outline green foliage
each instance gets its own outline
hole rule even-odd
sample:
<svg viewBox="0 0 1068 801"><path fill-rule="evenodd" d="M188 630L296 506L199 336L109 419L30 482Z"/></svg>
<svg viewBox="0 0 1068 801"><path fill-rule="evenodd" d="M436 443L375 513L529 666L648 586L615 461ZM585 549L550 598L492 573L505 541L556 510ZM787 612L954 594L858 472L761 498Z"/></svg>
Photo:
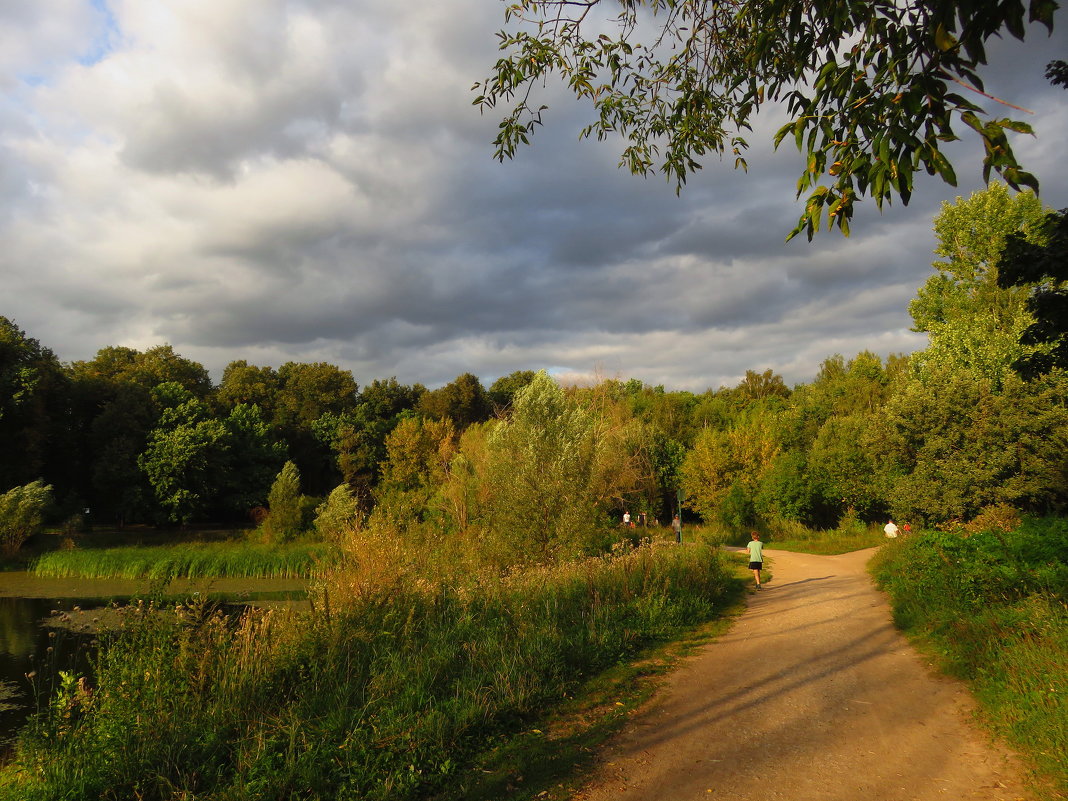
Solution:
<svg viewBox="0 0 1068 801"><path fill-rule="evenodd" d="M745 168L746 133L764 104L783 101L790 119L774 136L776 146L788 139L801 151L804 166L797 184L798 196L808 193L805 211L791 236L805 230L810 239L823 220L848 235L854 204L867 194L880 208L895 197L908 204L916 172L922 170L956 186L956 174L943 149L963 125L982 140L984 181L995 171L1014 187L1037 187L1037 180L1017 164L1007 133L1033 133L1026 123L986 113L976 102L989 39L1006 32L1023 41L1026 17L1052 30L1056 2L1034 0L1026 10L1022 0L994 4L928 0L906 7L878 0L848 4L820 0L801 6L791 0L741 0L732 4L704 0L641 0L620 4L613 29L595 16L601 2L563 3L552 0L525 0L507 5L505 16L512 28L498 33L502 55L487 79L477 84L475 104L486 110L510 104L494 142L498 159L511 158L521 144L527 144L547 107L536 102L535 91L557 76L576 96L593 104L596 116L581 136L625 140L620 165L644 176L659 168L679 189L708 155L733 157L735 167Z"/></svg>
<svg viewBox="0 0 1068 801"><path fill-rule="evenodd" d="M49 450L57 441L65 444L68 433L63 413L63 398L68 392L56 356L36 340L29 337L8 318L0 316L0 455L0 488L22 484L48 472L52 467Z"/></svg>
<svg viewBox="0 0 1068 801"><path fill-rule="evenodd" d="M235 543L197 543L147 547L87 548L54 551L43 554L35 560L31 569L34 575L53 578L130 579L150 579L156 581L178 579L225 578L310 578L318 570L338 560L339 554L332 546L321 544L293 543L274 545L239 542Z"/></svg>
<svg viewBox="0 0 1068 801"><path fill-rule="evenodd" d="M226 427L222 421L211 417L207 405L193 397L177 383L160 384L154 391L154 395L165 408L149 438L145 451L138 457L138 464L149 480L157 501L171 522L187 524L207 509L219 486L220 470L229 446Z"/></svg>
<svg viewBox="0 0 1068 801"><path fill-rule="evenodd" d="M937 273L925 283L909 306L916 330L929 332L930 346L912 357L912 366L922 378L945 367L968 371L998 383L1014 362L1035 354L1037 349L1020 344L1021 335L1035 320L1027 308L1027 289L1002 286L997 265L1010 236L1031 244L1045 239L1043 205L1030 191L1012 197L1004 185L992 182L986 190L972 194L967 200L958 197L954 204L944 203L933 224L940 243L934 252L946 260L933 263Z"/></svg>
<svg viewBox="0 0 1068 801"><path fill-rule="evenodd" d="M491 411L490 400L479 379L471 373L464 373L448 384L436 390L429 391L420 397L418 407L420 413L437 420L449 419L460 432L472 423L482 422L489 418Z"/></svg>
<svg viewBox="0 0 1068 801"><path fill-rule="evenodd" d="M1061 755L1068 752L1068 707L1060 683L1068 660L1068 617L1064 607L1068 596L1068 524L1065 520L1029 520L1012 532L993 530L975 533L928 532L897 540L882 549L871 565L877 581L889 592L897 623L926 642L939 655L945 668L971 681L989 722L1051 776L1060 791L1068 790L1068 771Z"/></svg>
<svg viewBox="0 0 1068 801"><path fill-rule="evenodd" d="M1055 368L1068 369L1068 292L1065 288L1068 272L1068 208L1045 216L1037 243L1018 233L1010 234L998 266L999 287L1006 288L1031 285L1026 307L1035 320L1020 336L1020 345L1027 349L1011 366L1027 379L1048 373Z"/></svg>
<svg viewBox="0 0 1068 801"><path fill-rule="evenodd" d="M877 426L878 418L870 414L831 416L821 428L809 452L808 469L812 475L814 484L820 488L825 506L838 510L839 515L849 507L865 520L874 520L885 516L886 472L879 457L881 449L879 442L881 432Z"/></svg>
<svg viewBox="0 0 1068 801"><path fill-rule="evenodd" d="M1068 385L1065 375L1051 376L1040 383L1027 384L1010 372L997 392L989 381L945 369L934 380L909 382L886 406L885 457L892 462L887 499L894 518L935 523L956 519L967 522L985 507L1001 503L1036 512L1062 508L1068 499L1068 492L1063 455L1068 439L1068 409L1065 404Z"/></svg>
<svg viewBox="0 0 1068 801"><path fill-rule="evenodd" d="M698 436L682 468L682 487L688 499L688 505L708 520L719 518L730 527L746 527L755 522L755 500L763 479L781 453L781 434L779 420L773 406L753 403L736 416L730 427L725 430L706 428Z"/></svg>
<svg viewBox="0 0 1068 801"><path fill-rule="evenodd" d="M44 513L52 500L52 487L38 480L23 486L13 488L0 495L0 555L13 556L28 538L39 530Z"/></svg>
<svg viewBox="0 0 1068 801"><path fill-rule="evenodd" d="M541 370L515 397L512 416L492 429L488 441L488 479L491 499L487 505L490 529L498 540L506 542L517 556L526 555L544 559L558 552L581 553L591 546L589 539L600 527L603 521L598 513L594 483L598 444L594 418L590 412L568 398L556 382Z"/></svg>
<svg viewBox="0 0 1068 801"><path fill-rule="evenodd" d="M261 526L268 541L278 543L290 540L299 535L303 529L302 497L300 487L300 474L294 462L287 461L271 486L268 496L269 515Z"/></svg>
<svg viewBox="0 0 1068 801"><path fill-rule="evenodd" d="M23 730L13 761L0 769L0 799L7 801L118 798L353 798L382 801L427 797L464 781L467 764L492 736L515 734L575 690L587 677L634 655L639 649L716 615L732 581L718 554L706 548L652 548L508 577L468 576L461 583L441 584L422 574L395 572L402 559L368 569L369 582L341 572L310 615L253 612L231 621L200 605L180 606L172 617L133 609L125 631L103 644L96 667L95 688L73 716L64 702Z"/></svg>
<svg viewBox="0 0 1068 801"><path fill-rule="evenodd" d="M320 537L329 542L341 542L359 523L361 515L360 506L351 489L346 483L333 489L326 500L317 507L314 526Z"/></svg>
<svg viewBox="0 0 1068 801"><path fill-rule="evenodd" d="M500 376L490 387L487 394L495 410L499 414L510 408L516 394L533 380L536 372L529 370L518 370L506 376Z"/></svg>

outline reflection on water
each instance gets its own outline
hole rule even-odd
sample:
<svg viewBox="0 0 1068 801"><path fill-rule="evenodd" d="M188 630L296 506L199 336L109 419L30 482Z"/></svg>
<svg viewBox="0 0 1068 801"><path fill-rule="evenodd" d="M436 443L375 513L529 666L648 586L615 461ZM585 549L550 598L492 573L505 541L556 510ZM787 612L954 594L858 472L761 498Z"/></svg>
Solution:
<svg viewBox="0 0 1068 801"><path fill-rule="evenodd" d="M41 623L55 610L69 610L78 605L101 605L101 599L87 601L75 599L56 600L0 597L0 754L7 751L13 734L36 708L38 691L46 696L51 690L52 681L58 670L75 670L83 673L87 669L91 635L44 628Z"/></svg>
<svg viewBox="0 0 1068 801"><path fill-rule="evenodd" d="M96 642L93 635L64 627L44 625L54 613L104 608L114 599L121 601L144 591L144 582L126 582L83 580L44 580L18 573L0 573L0 762L10 750L11 741L15 733L51 692L53 681L59 670L71 670L84 674L89 673L90 655ZM187 598L194 593L224 601L255 603L290 601L306 597L305 582L293 580L246 579L174 584L166 589L177 598Z"/></svg>

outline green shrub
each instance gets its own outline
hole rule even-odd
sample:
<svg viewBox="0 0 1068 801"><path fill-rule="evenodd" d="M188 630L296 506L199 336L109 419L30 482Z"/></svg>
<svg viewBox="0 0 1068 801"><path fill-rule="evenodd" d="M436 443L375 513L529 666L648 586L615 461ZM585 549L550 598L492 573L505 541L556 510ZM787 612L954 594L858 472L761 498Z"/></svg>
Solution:
<svg viewBox="0 0 1068 801"><path fill-rule="evenodd" d="M357 798L373 801L426 797L458 782L463 765L495 735L518 731L589 677L649 644L713 616L732 582L717 552L701 547L646 547L606 558L540 568L507 576L471 574L456 584L442 584L391 557L392 573L370 555L355 559L356 568L338 573L316 598L315 613L252 612L235 621L209 614L200 606L179 608L174 615L136 613L130 627L100 651L94 692L82 702L56 704L23 731L13 761L0 770L0 800L123 799Z"/></svg>
<svg viewBox="0 0 1068 801"><path fill-rule="evenodd" d="M314 523L315 528L321 538L329 542L340 542L358 524L361 512L359 504L348 484L341 484L332 491L324 502L317 507Z"/></svg>
<svg viewBox="0 0 1068 801"><path fill-rule="evenodd" d="M302 530L303 520L302 497L300 491L300 477L298 469L292 461L285 463L271 487L268 498L269 513L263 524L263 531L266 539L270 542L284 542L298 536Z"/></svg>
<svg viewBox="0 0 1068 801"><path fill-rule="evenodd" d="M51 502L52 494L52 487L38 480L24 486L14 488L0 495L0 553L6 556L13 556L28 538L39 530L45 510Z"/></svg>
<svg viewBox="0 0 1068 801"><path fill-rule="evenodd" d="M890 596L896 622L938 654L944 669L971 682L988 721L1051 777L1060 790L1068 790L1068 767L1061 756L1068 752L1068 701L1063 690L1068 652L1068 521L1059 519L1027 520L1010 532L993 520L987 531L927 532L887 543L872 562L872 573Z"/></svg>

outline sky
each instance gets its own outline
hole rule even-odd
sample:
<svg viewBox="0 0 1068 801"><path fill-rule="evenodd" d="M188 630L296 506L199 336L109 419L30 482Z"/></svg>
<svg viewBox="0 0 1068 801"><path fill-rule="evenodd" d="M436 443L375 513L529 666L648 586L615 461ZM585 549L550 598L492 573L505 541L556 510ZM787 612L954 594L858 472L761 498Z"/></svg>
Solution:
<svg viewBox="0 0 1068 801"><path fill-rule="evenodd" d="M277 367L286 361L329 362L351 371L359 384L390 377L435 388L468 371L488 383L513 371L546 369L568 382L612 376L696 391L736 384L746 371L772 369L790 384L809 381L830 354L905 353L925 347L925 336L911 331L907 305L932 272L932 220L943 203L983 188L977 141L953 146L958 188L921 174L909 207L858 208L848 240L836 232L784 241L803 209L793 190L803 162L787 142L777 153L769 142L781 120L767 114L749 137L748 174L711 158L680 194L661 175L642 180L619 168L612 144L577 140L590 111L550 86L545 125L514 161L496 162L491 144L499 119L474 107L472 85L487 76L498 55L494 33L504 25L504 3L497 0L5 0L0 5L0 312L66 362L91 358L103 346L146 348L165 343L208 368L216 380L233 359ZM1039 135L1012 140L1019 158L1042 182L1042 199L1054 209L1068 206L1064 131L1068 129L1068 93L1041 77L1048 60L1068 57L1065 22L1053 37L1033 29L1025 46L1010 38L993 46L986 91L1034 111L1023 116Z"/></svg>

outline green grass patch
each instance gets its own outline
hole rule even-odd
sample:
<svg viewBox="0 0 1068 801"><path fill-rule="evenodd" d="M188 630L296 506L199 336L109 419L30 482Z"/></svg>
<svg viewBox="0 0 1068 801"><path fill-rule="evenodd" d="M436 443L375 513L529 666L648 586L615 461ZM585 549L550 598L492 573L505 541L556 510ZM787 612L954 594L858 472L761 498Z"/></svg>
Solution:
<svg viewBox="0 0 1068 801"><path fill-rule="evenodd" d="M0 770L0 799L26 801L50 799L222 799L353 798L377 801L453 796L508 763L486 761L504 738L521 744L550 710L571 699L596 676L723 613L738 583L715 549L657 545L601 559L526 570L505 576L471 575L450 585L413 573L388 573L377 563L339 572L317 595L314 613L252 611L236 621L189 606L172 616L146 614L102 648L91 693L83 693L72 680L19 739L14 761Z"/></svg>
<svg viewBox="0 0 1068 801"><path fill-rule="evenodd" d="M862 530L845 530L812 531L808 535L791 532L784 540L771 535L766 543L768 548L794 552L821 555L836 555L879 546L886 542L884 532L876 529L866 529Z"/></svg>
<svg viewBox="0 0 1068 801"><path fill-rule="evenodd" d="M114 548L82 548L44 553L33 562L30 569L37 576L59 578L113 578L166 580L180 578L308 578L317 570L336 561L339 554L333 546L319 543L294 543L274 546L243 542L191 543L142 547L134 546Z"/></svg>
<svg viewBox="0 0 1068 801"><path fill-rule="evenodd" d="M870 567L878 583L889 593L896 622L927 652L936 657L942 669L968 681L981 705L983 720L1030 759L1042 778L1038 786L1061 798L1068 790L1068 689L1068 520L1027 520L1017 530L968 533L926 532L889 543L875 558Z"/></svg>

